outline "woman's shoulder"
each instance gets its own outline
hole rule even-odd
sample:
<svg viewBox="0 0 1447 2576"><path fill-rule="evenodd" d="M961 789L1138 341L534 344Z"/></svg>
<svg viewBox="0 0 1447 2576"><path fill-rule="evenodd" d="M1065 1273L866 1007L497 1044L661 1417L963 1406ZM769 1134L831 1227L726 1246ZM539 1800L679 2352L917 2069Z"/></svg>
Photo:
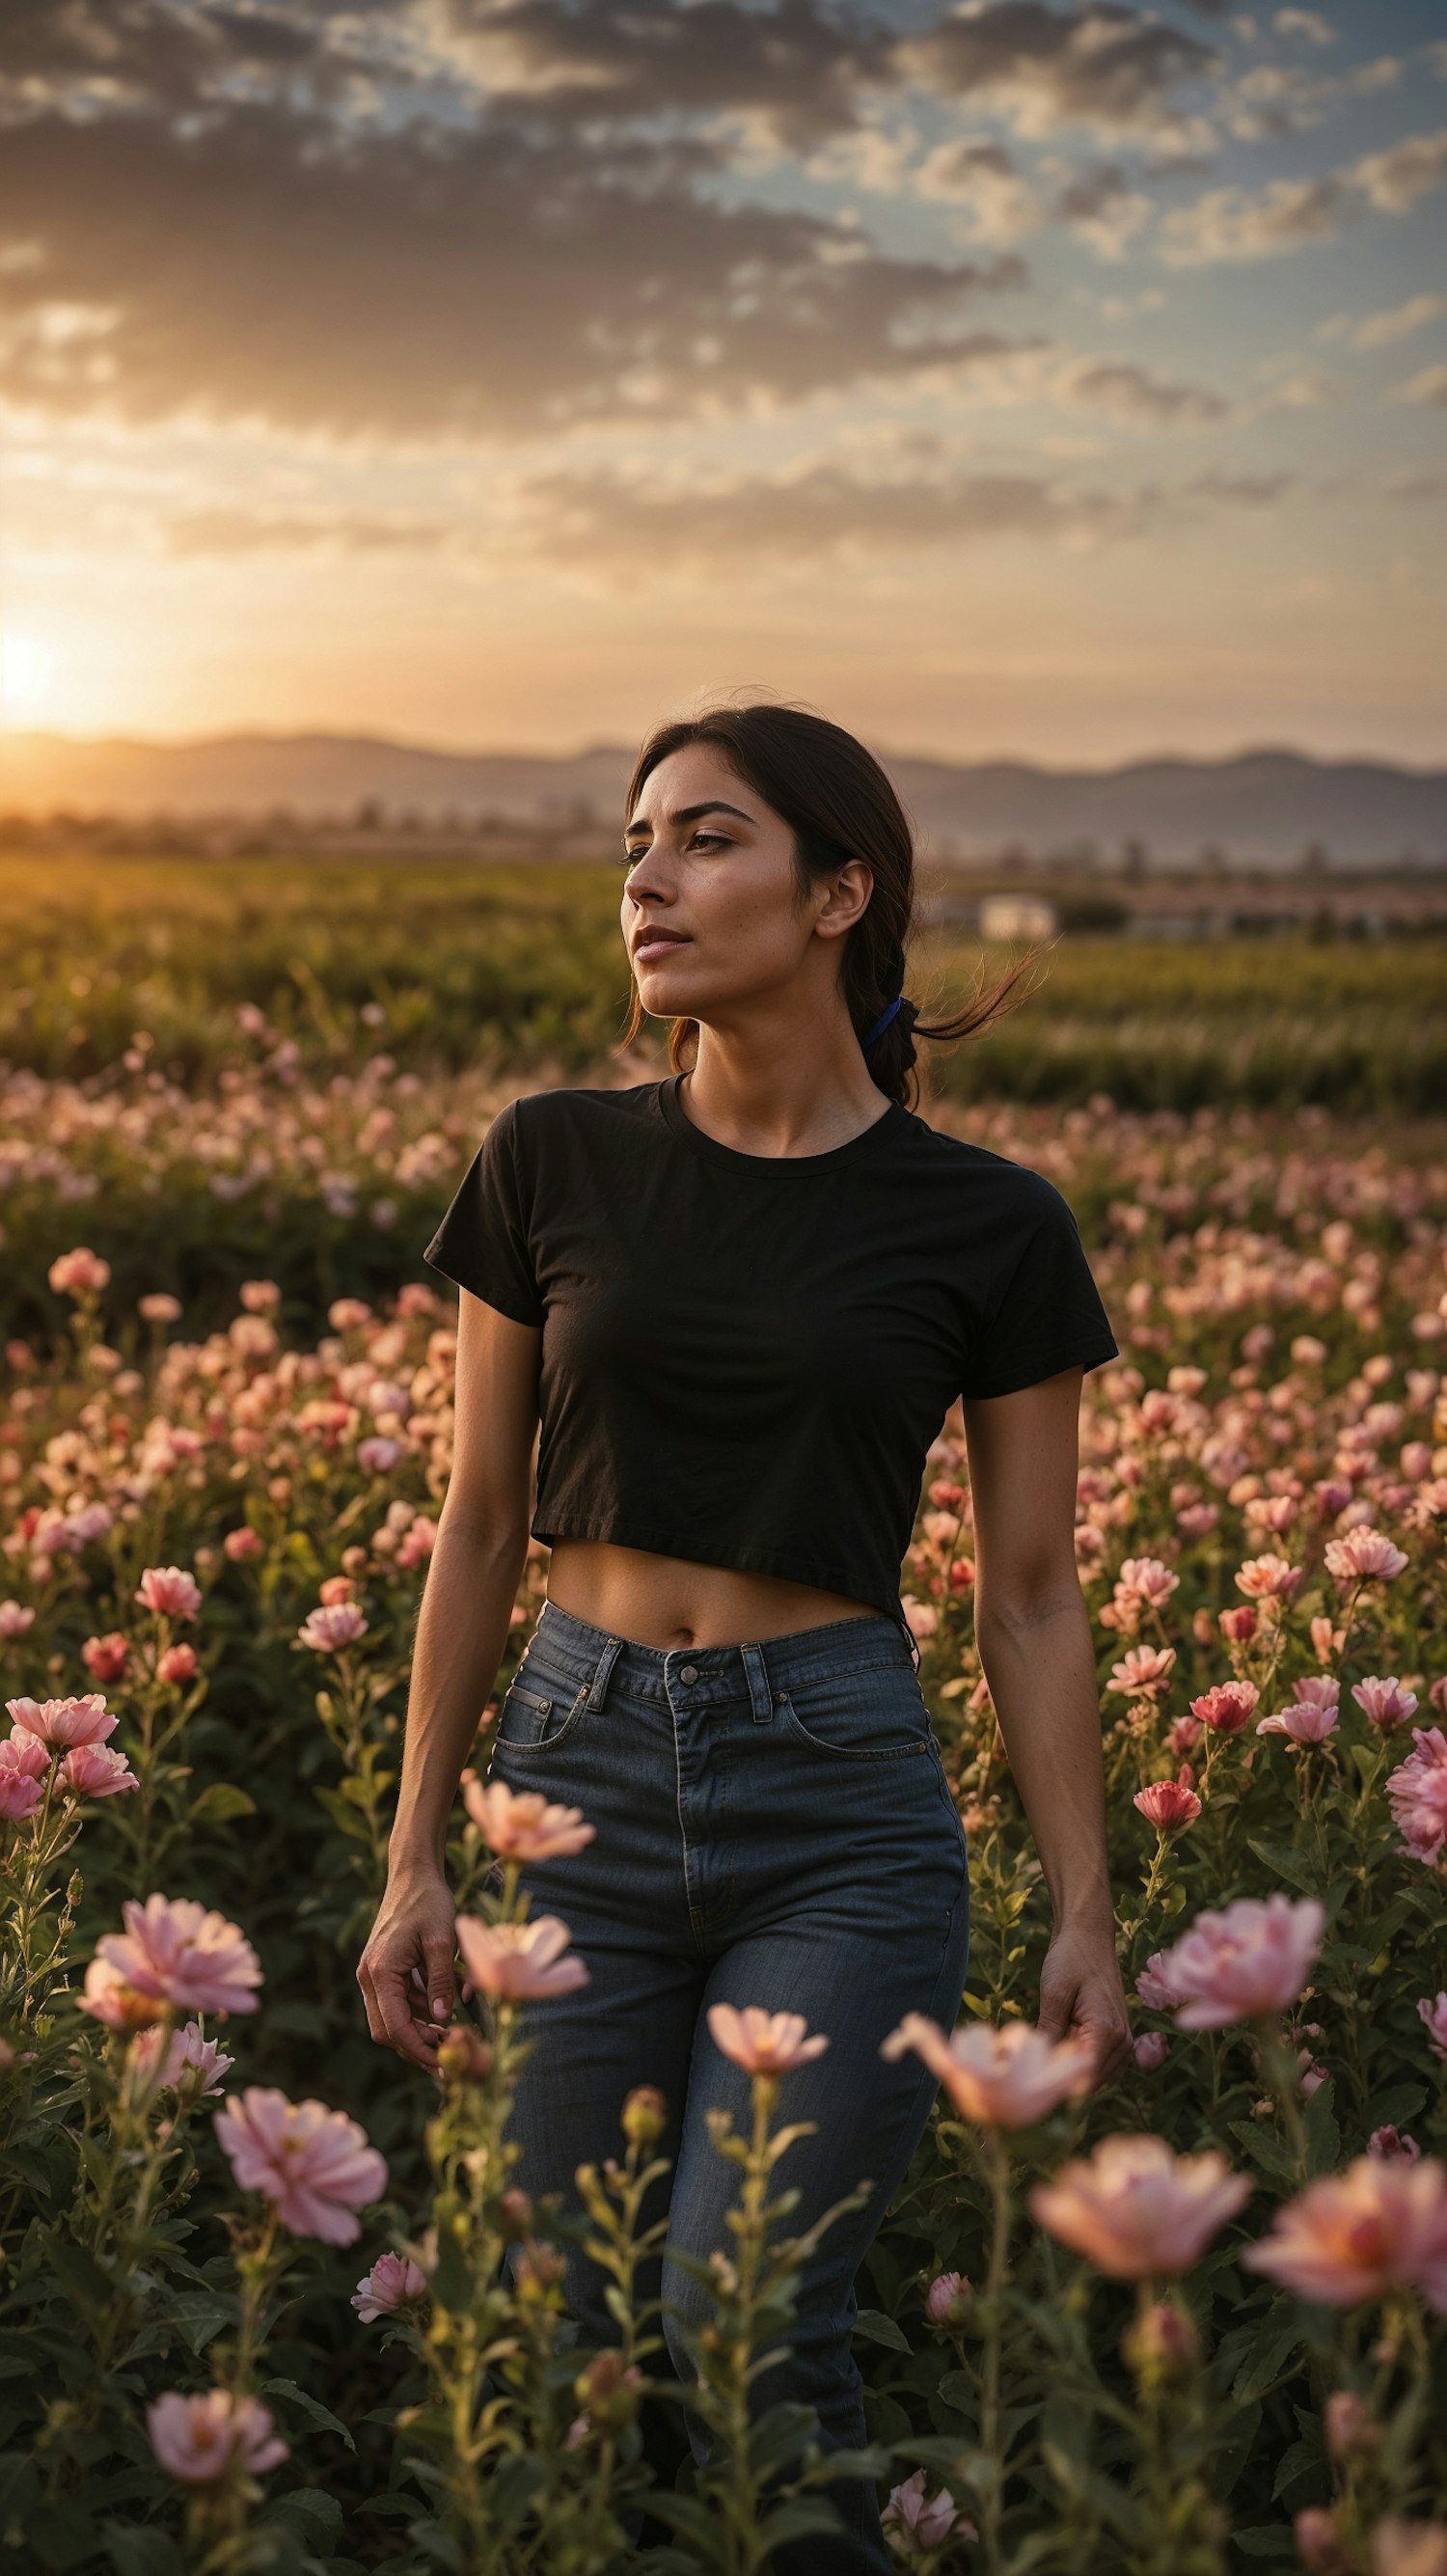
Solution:
<svg viewBox="0 0 1447 2576"><path fill-rule="evenodd" d="M911 1140L921 1162L943 1178L971 1184L976 1191L997 1195L1001 1201L1042 1215L1069 1204L1057 1186L1045 1174L991 1148L936 1127L916 1113L911 1113Z"/></svg>
<svg viewBox="0 0 1447 2576"><path fill-rule="evenodd" d="M493 1125L502 1125L521 1150L543 1150L580 1133L593 1149L611 1126L618 1133L620 1121L636 1122L657 1115L657 1096L662 1086L656 1081L626 1087L553 1085L515 1096L494 1113Z"/></svg>

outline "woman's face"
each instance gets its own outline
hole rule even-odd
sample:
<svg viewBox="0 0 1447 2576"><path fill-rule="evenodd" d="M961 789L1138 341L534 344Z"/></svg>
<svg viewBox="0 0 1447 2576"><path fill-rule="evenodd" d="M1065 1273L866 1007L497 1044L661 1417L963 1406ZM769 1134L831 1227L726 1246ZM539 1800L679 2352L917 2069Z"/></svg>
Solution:
<svg viewBox="0 0 1447 2576"><path fill-rule="evenodd" d="M644 784L624 835L630 861L620 919L644 1007L650 1014L714 1020L734 1003L796 987L800 999L817 1003L838 977L841 938L868 903L873 877L863 861L849 860L832 876L814 881L801 908L795 872L793 834L787 822L731 770L714 747L696 743L678 750L655 767Z"/></svg>

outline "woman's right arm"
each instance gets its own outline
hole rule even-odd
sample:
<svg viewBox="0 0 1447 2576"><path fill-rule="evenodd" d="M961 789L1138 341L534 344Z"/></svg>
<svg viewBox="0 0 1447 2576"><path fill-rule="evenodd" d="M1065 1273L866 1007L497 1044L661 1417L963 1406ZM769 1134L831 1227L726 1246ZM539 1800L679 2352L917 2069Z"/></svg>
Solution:
<svg viewBox="0 0 1447 2576"><path fill-rule="evenodd" d="M506 1644L528 1542L533 1444L537 1426L541 1331L515 1321L465 1290L460 1292L453 1463L418 1617L397 1808L390 1840L387 1888L357 1971L372 2037L429 2071L454 2004L455 1911L445 1874L446 1830L460 1780Z"/></svg>

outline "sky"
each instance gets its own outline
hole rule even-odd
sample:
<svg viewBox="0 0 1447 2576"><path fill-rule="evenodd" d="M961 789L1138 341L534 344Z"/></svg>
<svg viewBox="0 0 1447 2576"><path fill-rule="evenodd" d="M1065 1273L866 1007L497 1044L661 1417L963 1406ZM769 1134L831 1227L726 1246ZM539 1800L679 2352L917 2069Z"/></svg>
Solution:
<svg viewBox="0 0 1447 2576"><path fill-rule="evenodd" d="M0 40L0 723L161 738L240 729L368 731L455 747L565 751L621 740L717 694L787 696L896 751L1096 766L1170 750L1212 757L1261 743L1442 763L1447 442L1447 7L1439 0L1286 7L1023 0L776 0L6 0Z"/></svg>

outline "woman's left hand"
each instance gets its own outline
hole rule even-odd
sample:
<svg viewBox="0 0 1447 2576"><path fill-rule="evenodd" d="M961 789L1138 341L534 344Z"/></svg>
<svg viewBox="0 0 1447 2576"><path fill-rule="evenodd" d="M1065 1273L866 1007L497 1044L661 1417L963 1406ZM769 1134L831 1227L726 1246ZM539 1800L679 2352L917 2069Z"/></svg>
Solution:
<svg viewBox="0 0 1447 2576"><path fill-rule="evenodd" d="M1041 2031L1051 2040L1084 2039L1095 2050L1097 2086L1109 2081L1122 2069L1131 2047L1131 2032L1115 1946L1113 1922L1087 1931L1067 1926L1055 1930L1042 1968L1038 2020Z"/></svg>

